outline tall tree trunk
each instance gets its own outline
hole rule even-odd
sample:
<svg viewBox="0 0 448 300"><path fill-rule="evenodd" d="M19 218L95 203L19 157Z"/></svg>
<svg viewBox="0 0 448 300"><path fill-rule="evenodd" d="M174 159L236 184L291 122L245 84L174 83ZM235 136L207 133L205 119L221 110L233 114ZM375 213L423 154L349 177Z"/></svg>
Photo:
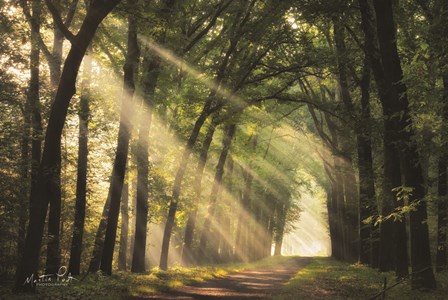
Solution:
<svg viewBox="0 0 448 300"><path fill-rule="evenodd" d="M122 192L121 207L121 221L120 240L120 244L118 262L118 269L123 271L127 271L127 261L128 239L129 217L128 213L129 191L129 187L128 183L124 183Z"/></svg>
<svg viewBox="0 0 448 300"><path fill-rule="evenodd" d="M447 169L448 153L447 149L448 143L446 137L442 136L442 141L441 152L438 164L438 208L437 241L436 268L438 272L445 270L447 267L447 229L448 223L447 204L448 200L447 181ZM443 121L442 131L444 135L446 131L448 119L448 72L443 75L443 106L442 115ZM446 4L447 8L445 14L448 14L448 4ZM448 15L444 17L448 18Z"/></svg>
<svg viewBox="0 0 448 300"><path fill-rule="evenodd" d="M370 126L371 122L370 103L370 64L367 58L365 60L363 73L360 84L361 94L361 105L360 128L357 134L358 173L359 179L359 196L360 218L359 222L360 230L359 249L360 247L360 262L364 264L369 264L374 267L378 267L378 256L379 246L377 234L377 230L375 226L376 217L378 213L375 194L373 162L372 149L371 132ZM366 223L363 221L370 218L372 220Z"/></svg>
<svg viewBox="0 0 448 300"><path fill-rule="evenodd" d="M218 230L213 228L215 226L212 222L215 212L217 199L223 176L225 163L234 135L236 131L236 124L227 125L224 131L224 136L222 144L222 149L216 169L215 176L210 196L210 200L208 209L208 213L203 225L203 228L200 236L199 251L200 255L197 257L201 257L203 259L207 257L207 253L206 250L207 246L207 242L212 239L212 231L216 232Z"/></svg>
<svg viewBox="0 0 448 300"><path fill-rule="evenodd" d="M86 203L87 181L88 146L88 122L90 110L89 108L90 96L90 88L92 61L91 55L87 55L84 60L84 70L79 112L79 138L77 176L76 195L75 214L73 234L69 266L69 271L73 275L80 275L80 270L81 256L85 217Z"/></svg>
<svg viewBox="0 0 448 300"><path fill-rule="evenodd" d="M48 204L51 199L60 199L60 175L61 153L61 138L63 127L65 122L70 101L75 92L75 87L76 79L81 62L88 47L100 23L120 1L118 0L111 0L106 3L96 0L91 4L86 16L76 36L72 37L72 46L68 54L66 59L56 95L50 112L50 116L45 136L44 150L39 168L39 174L35 201L31 205L30 216L24 250L22 259L17 269L15 283L15 288L30 291L34 291L34 286L30 284L24 284L29 276L37 274L38 268L38 264L43 234L45 219L47 212Z"/></svg>
<svg viewBox="0 0 448 300"><path fill-rule="evenodd" d="M156 55L147 59L146 65L145 63L143 80L144 94L143 114L139 128L138 148L136 153L137 167L137 195L136 222L133 255L131 270L133 272L145 272L145 261L146 245L147 225L148 203L148 193L149 189L148 185L149 165L148 155L149 139L149 131L151 123L153 100L160 70L160 57ZM170 20L171 11L175 3L175 0L165 0L162 4L162 10L159 12L160 20L166 29ZM156 39L158 45L164 46L166 38L165 28Z"/></svg>
<svg viewBox="0 0 448 300"><path fill-rule="evenodd" d="M357 262L359 258L359 240L358 231L359 217L358 210L359 212L358 201L359 203L356 187L356 179L352 163L350 160L346 160L344 168L344 189L346 209L345 215L346 221L346 227L347 261L352 262Z"/></svg>
<svg viewBox="0 0 448 300"><path fill-rule="evenodd" d="M227 263L231 261L232 257L233 250L232 237L232 221L231 212L233 205L234 200L232 196L233 188L233 175L234 163L232 158L233 157L229 155L227 159L227 165L226 163L227 173L227 191L226 195L224 199L224 204L226 207L222 217L222 230L223 228L222 240L221 255L223 263ZM226 210L229 209L229 211Z"/></svg>
<svg viewBox="0 0 448 300"><path fill-rule="evenodd" d="M136 18L132 13L128 17L128 29L127 52L124 67L124 77L122 101L117 146L109 190L110 204L107 220L104 243L102 251L100 269L108 275L112 274L112 264L120 207L120 203L129 149L129 144L132 128L132 124L131 120L133 108L132 97L133 99L135 88L135 80L134 78L137 73L138 62L139 58L139 50L137 38L137 23ZM128 0L129 7L135 7L138 0Z"/></svg>
<svg viewBox="0 0 448 300"><path fill-rule="evenodd" d="M32 16L34 26L30 26L31 32L30 70L30 77L27 95L27 100L24 111L24 131L22 139L22 164L21 175L26 183L30 177L30 192L27 191L28 185L24 190L23 196L24 196L22 208L20 212L19 221L18 253L20 257L24 247L26 230L27 214L35 196L37 180L38 169L41 157L41 151L42 131L40 107L40 80L39 76L40 68L40 50L37 40L40 33L41 13L41 4L37 2L32 2ZM28 169L30 133L31 126L31 171L29 175ZM24 200L28 196L29 202Z"/></svg>
<svg viewBox="0 0 448 300"><path fill-rule="evenodd" d="M30 119L29 106L30 105L26 104L24 109L23 116L23 130L21 140L21 157L20 176L24 183L22 191L20 195L20 208L18 222L17 226L18 230L17 253L17 258L21 257L24 246L26 231L26 226L28 218L29 204L29 190L28 192L29 184L29 164L30 156L29 158L30 128Z"/></svg>
<svg viewBox="0 0 448 300"><path fill-rule="evenodd" d="M392 111L385 116L391 118L391 117L398 118L398 114L404 114L396 121L398 132L400 135L397 152L400 151L402 171L405 186L413 189L409 204L416 205L416 210L411 210L410 215L411 252L412 280L412 286L416 288L422 287L431 289L436 287L436 284L431 264L428 227L427 222L427 208L424 199L425 195L424 180L417 147L414 137L413 126L409 110L409 105L406 92L406 85L402 82L403 76L400 60L398 53L396 39L396 28L394 23L392 2L385 0L375 0L374 4L377 20L377 29L380 48L380 53L384 70L385 78L392 88L390 102L382 102L383 105Z"/></svg>
<svg viewBox="0 0 448 300"><path fill-rule="evenodd" d="M288 204L284 203L280 203L280 208L278 211L278 217L276 229L275 240L275 246L274 255L276 256L281 255L281 251L283 242L284 233L286 222L286 217L289 209Z"/></svg>
<svg viewBox="0 0 448 300"><path fill-rule="evenodd" d="M148 198L149 188L148 184L149 168L149 134L152 121L152 113L153 100L158 77L160 70L160 60L157 56L153 58L147 58L144 69L145 74L143 79L144 93L144 101L141 109L142 113L139 128L138 146L136 153L137 175L136 215L135 234L131 271L135 273L140 273L145 272L145 262L148 213Z"/></svg>
<svg viewBox="0 0 448 300"><path fill-rule="evenodd" d="M92 255L89 266L88 272L93 273L98 271L100 266L102 253L102 250L104 246L104 237L106 229L107 222L107 218L110 205L110 190L108 196L104 205L100 221L97 230L93 247Z"/></svg>
<svg viewBox="0 0 448 300"><path fill-rule="evenodd" d="M59 268L61 258L60 247L60 237L63 233L63 221L61 220L62 200L59 200L55 197L50 203L50 207L48 219L48 232L47 251L46 274L53 274L57 272ZM61 74L61 69L63 49L64 36L58 25L54 23L53 38L53 44L51 60L49 60L50 78L50 85L55 90L57 88ZM76 7L78 1L73 1L66 18L64 25L68 28L72 22ZM65 198L65 191L61 190L61 198ZM60 6L60 1L58 1L54 4Z"/></svg>
<svg viewBox="0 0 448 300"><path fill-rule="evenodd" d="M193 236L196 225L196 221L198 209L198 206L200 203L202 191L202 181L203 175L207 160L208 154L209 149L214 135L217 123L217 118L216 115L208 128L202 145L199 157L199 161L195 173L195 179L193 184L196 199L192 209L189 213L185 230L184 242L182 252L182 259L183 263L189 265L195 261L194 256L192 249Z"/></svg>
<svg viewBox="0 0 448 300"><path fill-rule="evenodd" d="M393 104L390 100L392 97L392 82L387 80L386 73L383 67L379 51L376 46L377 40L374 25L374 18L370 0L359 0L360 9L362 20L361 24L365 37L365 51L368 58L374 75L378 90L380 100L383 107L384 123L383 143L384 163L383 194L381 208L381 214L385 216L389 215L399 204L396 200L396 196L392 189L401 186L401 172L399 160L400 156L395 148L395 142L399 139L399 135L396 122L397 116L393 117ZM381 271L395 270L398 277L406 276L408 272L407 262L406 229L404 217L400 222L395 222L391 219L383 220L380 225L380 244L378 266Z"/></svg>
<svg viewBox="0 0 448 300"><path fill-rule="evenodd" d="M244 184L241 199L241 206L238 218L238 225L236 235L235 255L237 260L246 262L249 260L248 253L248 247L247 242L248 238L249 226L250 225L246 218L250 214L251 200L252 188L253 176L250 170L246 169L249 167L242 167L243 177Z"/></svg>

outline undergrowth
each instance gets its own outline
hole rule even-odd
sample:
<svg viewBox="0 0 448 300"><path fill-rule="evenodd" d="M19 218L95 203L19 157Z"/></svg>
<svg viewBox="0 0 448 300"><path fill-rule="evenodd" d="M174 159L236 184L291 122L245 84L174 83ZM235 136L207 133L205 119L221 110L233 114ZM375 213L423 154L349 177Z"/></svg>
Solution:
<svg viewBox="0 0 448 300"><path fill-rule="evenodd" d="M383 287L384 278L387 277L387 286L392 286L396 281L393 273L381 273L371 268L358 264L351 264L339 262L329 258L315 258L313 261L299 271L294 278L289 281L283 288L281 292L274 298L275 300L330 299L358 299L367 300L381 291ZM448 272L444 272L436 274L438 286L437 290L428 292L415 290L411 289L408 279L387 291L386 292L386 299L410 299L415 300L448 299Z"/></svg>
<svg viewBox="0 0 448 300"><path fill-rule="evenodd" d="M134 296L136 297L166 291L172 288L223 276L229 273L241 271L251 268L264 267L281 263L287 261L291 257L271 257L260 261L252 263L246 263L193 267L189 268L183 267L174 267L165 272L155 267L149 272L145 274L135 274L128 272L116 272L110 276L103 275L100 272L78 277L66 286L36 287L36 294L13 294L11 283L0 286L0 299L16 299L20 300L37 299L73 300L82 299L124 299Z"/></svg>

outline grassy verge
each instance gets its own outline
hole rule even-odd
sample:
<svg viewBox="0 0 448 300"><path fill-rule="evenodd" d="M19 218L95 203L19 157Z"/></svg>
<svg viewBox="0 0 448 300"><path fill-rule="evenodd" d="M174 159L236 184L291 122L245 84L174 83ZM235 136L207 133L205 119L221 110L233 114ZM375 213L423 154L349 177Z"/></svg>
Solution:
<svg viewBox="0 0 448 300"><path fill-rule="evenodd" d="M384 277L387 278L388 286L392 285L396 282L393 273L380 273L373 269L357 264L349 264L336 261L329 258L315 258L311 263L297 273L274 299L279 300L308 299L368 299L382 290ZM430 292L417 291L411 289L408 280L402 283L386 292L386 299L422 299L426 300L435 299L448 299L448 272L436 274L438 283L438 289Z"/></svg>
<svg viewBox="0 0 448 300"><path fill-rule="evenodd" d="M123 299L133 296L137 296L165 291L171 288L219 277L232 272L236 272L252 268L265 267L282 263L291 258L285 257L272 257L254 263L218 265L187 268L181 267L174 267L165 272L154 267L149 274L134 274L127 272L117 272L110 276L105 276L99 273L89 275L82 279L74 280L65 286L37 287L37 293L33 295L21 294L11 294L11 285L6 285L0 286L0 299L17 299L21 300L36 299L59 299L63 300L90 299Z"/></svg>

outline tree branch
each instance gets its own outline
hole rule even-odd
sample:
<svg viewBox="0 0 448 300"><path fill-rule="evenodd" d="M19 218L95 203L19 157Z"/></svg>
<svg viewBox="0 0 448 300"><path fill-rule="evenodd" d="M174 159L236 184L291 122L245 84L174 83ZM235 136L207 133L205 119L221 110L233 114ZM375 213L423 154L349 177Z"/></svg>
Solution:
<svg viewBox="0 0 448 300"><path fill-rule="evenodd" d="M79 1L77 0L73 0L70 5L65 19L64 24L67 28L69 28L74 18L75 12L76 12L76 8Z"/></svg>
<svg viewBox="0 0 448 300"><path fill-rule="evenodd" d="M208 33L211 28L215 25L218 18L221 14L234 0L229 0L229 1L220 7L218 9L213 16L211 20L208 25L191 40L188 45L184 48L183 52L185 53L189 51L198 42Z"/></svg>
<svg viewBox="0 0 448 300"><path fill-rule="evenodd" d="M67 40L71 42L73 44L76 36L70 31L64 23L58 10L57 9L50 0L45 0L45 2L53 18L53 20L58 28Z"/></svg>
<svg viewBox="0 0 448 300"><path fill-rule="evenodd" d="M19 3L24 13L25 17L31 28L35 28L38 26L35 19L31 16L30 10L28 6L27 1L23 0L20 0ZM39 32L39 34L36 41L38 44L48 62L51 63L54 59L53 55L52 54L49 50L42 38L42 37Z"/></svg>

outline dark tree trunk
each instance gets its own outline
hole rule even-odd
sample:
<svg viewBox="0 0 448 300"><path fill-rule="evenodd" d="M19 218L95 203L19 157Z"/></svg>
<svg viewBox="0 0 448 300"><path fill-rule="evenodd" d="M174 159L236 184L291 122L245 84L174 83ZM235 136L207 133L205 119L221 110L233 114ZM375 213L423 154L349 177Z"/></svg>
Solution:
<svg viewBox="0 0 448 300"><path fill-rule="evenodd" d="M59 268L61 258L60 249L60 237L63 233L63 221L61 218L62 202L55 199L55 201L50 201L50 209L48 219L48 232L47 251L46 274L52 274L57 272ZM50 71L50 84L53 89L56 90L60 79L63 50L64 36L57 24L53 24L54 28L53 33L53 43L52 54L48 64ZM75 12L77 1L73 1L73 6L69 8L69 10L65 23L64 21L65 26L70 27ZM64 197L65 192L61 191L61 197ZM59 1L57 1L56 5L60 5ZM80 239L78 235L75 239ZM56 95L52 94L53 98Z"/></svg>
<svg viewBox="0 0 448 300"><path fill-rule="evenodd" d="M95 238L91 260L89 266L88 272L93 273L98 271L100 266L102 253L102 250L104 246L104 237L106 229L107 222L107 218L110 204L110 194L109 194L104 205L99 225L96 233Z"/></svg>
<svg viewBox="0 0 448 300"><path fill-rule="evenodd" d="M447 262L446 239L447 241L447 169L446 160L443 156L439 161L438 166L438 197L439 195L438 204L437 243L436 266L437 273L446 269Z"/></svg>
<svg viewBox="0 0 448 300"><path fill-rule="evenodd" d="M30 63L30 77L27 95L27 100L24 111L24 134L22 138L22 166L21 175L26 183L30 177L30 193L27 192L28 186L24 187L22 208L20 212L19 221L18 253L20 257L24 247L26 230L27 214L35 196L39 163L41 158L41 150L42 132L39 93L40 85L39 70L40 60L40 51L37 39L40 33L41 13L41 4L37 2L33 2L32 7L32 16L34 26L31 26L31 40ZM30 133L31 126L31 171L29 175L28 169ZM29 202L24 199L29 196Z"/></svg>
<svg viewBox="0 0 448 300"><path fill-rule="evenodd" d="M200 202L202 190L202 179L208 155L209 150L217 124L216 119L217 121L216 115L208 128L207 132L204 139L200 153L199 160L195 173L194 188L195 196L196 198L193 209L189 213L185 230L184 243L182 251L182 260L184 264L189 265L195 261L194 256L192 249L193 236L196 225L196 221L198 206Z"/></svg>
<svg viewBox="0 0 448 300"><path fill-rule="evenodd" d="M70 101L75 92L75 87L76 79L81 62L88 47L100 23L119 2L119 0L112 0L105 3L95 0L91 5L78 33L73 39L73 44L66 59L55 99L51 108L49 121L45 137L44 149L41 162L39 168L39 174L35 201L31 205L30 216L24 250L22 259L17 269L15 284L15 289L28 290L34 290L34 286L28 284L24 285L27 278L32 275L37 273L45 220L49 202L60 198L60 178L61 150L61 138L63 127L65 122Z"/></svg>
<svg viewBox="0 0 448 300"><path fill-rule="evenodd" d="M144 100L142 108L141 122L139 126L138 148L136 152L137 174L136 216L135 231L135 236L131 271L135 273L140 273L145 272L145 262L148 214L148 198L149 188L148 184L149 168L149 134L152 121L152 112L153 100L157 83L158 76L160 71L160 59L156 57L154 58L148 58L144 68L145 75L143 80L144 94Z"/></svg>
<svg viewBox="0 0 448 300"><path fill-rule="evenodd" d="M248 169L242 167L244 185L241 198L241 207L242 211L239 213L238 220L238 226L236 234L235 256L238 261L243 261L247 262L249 259L248 254L248 245L249 223L246 218L250 214L251 200L252 189L253 175Z"/></svg>
<svg viewBox="0 0 448 300"><path fill-rule="evenodd" d="M359 200L356 188L356 179L352 163L349 159L345 162L344 187L344 191L346 203L346 226L347 252L346 256L348 262L357 262L359 258L359 235L358 237L359 230L358 226L359 222L359 208L358 204Z"/></svg>
<svg viewBox="0 0 448 300"><path fill-rule="evenodd" d="M50 83L52 87L56 89L58 85L60 79L61 73L61 68L63 52L64 35L56 24L54 24L53 33L53 45L51 53L52 55L51 59L49 59L50 79ZM68 7L68 11L65 18L64 23L66 27L70 27L72 23L76 11L76 7L79 1L75 0L77 1L72 1L70 6ZM61 8L61 0L57 0L53 2L56 7Z"/></svg>
<svg viewBox="0 0 448 300"><path fill-rule="evenodd" d="M372 150L371 131L370 126L371 122L370 103L370 65L366 57L362 78L360 83L361 93L361 105L360 128L357 134L358 173L359 181L360 231L360 262L364 264L369 264L374 267L378 267L378 256L379 246L377 234L377 230L374 226L378 213L375 194L373 161ZM367 223L363 221L371 217L371 221Z"/></svg>
<svg viewBox="0 0 448 300"><path fill-rule="evenodd" d="M73 234L69 266L69 271L73 275L80 275L80 270L81 257L86 205L87 181L88 148L88 122L90 110L89 108L90 96L90 87L91 75L92 59L90 55L87 55L84 60L84 70L79 112L79 136L77 176L76 195L75 214Z"/></svg>
<svg viewBox="0 0 448 300"><path fill-rule="evenodd" d="M18 222L17 226L18 230L17 253L17 258L21 257L24 246L26 231L26 227L28 218L29 202L29 190L28 192L29 184L29 161L30 159L29 154L30 132L30 121L29 106L25 104L25 108L23 114L23 129L21 141L21 157L20 176L24 183L21 194L20 203L20 208Z"/></svg>
<svg viewBox="0 0 448 300"><path fill-rule="evenodd" d="M396 28L394 23L392 2L385 0L375 0L374 3L377 20L377 29L380 48L380 53L383 65L386 80L390 85L392 94L388 102L382 102L383 106L389 110L385 117L390 117L398 118L397 114L404 115L396 120L398 132L400 136L397 148L400 153L402 172L405 186L413 189L409 202L416 205L416 210L410 211L411 256L412 275L412 286L415 288L423 287L432 289L436 287L436 284L431 264L428 227L427 222L427 208L424 199L425 195L424 180L417 147L414 137L413 126L409 110L409 106L406 91L406 85L402 82L403 76L400 60L398 53L396 39ZM402 275L407 274L407 268L405 274L397 274Z"/></svg>
<svg viewBox="0 0 448 300"><path fill-rule="evenodd" d="M133 108L132 100L135 89L135 82L134 77L137 73L138 62L139 58L139 49L137 39L137 23L136 18L132 13L128 17L128 29L127 52L124 67L124 79L122 101L117 146L109 190L110 204L107 220L104 243L102 251L100 269L108 275L112 274L112 264L116 235L122 190L126 169L132 126L131 120ZM134 8L138 0L128 0L130 6Z"/></svg>
<svg viewBox="0 0 448 300"><path fill-rule="evenodd" d="M225 162L236 130L236 124L227 125L224 131L224 136L222 144L222 149L216 169L213 186L211 191L207 217L204 222L202 231L200 236L199 251L199 257L203 259L207 259L207 254L206 250L207 246L207 242L212 239L212 232L216 232L219 230L213 228L213 220L216 208L216 204L219 191L221 184L224 171ZM216 233L215 237L219 236Z"/></svg>
<svg viewBox="0 0 448 300"><path fill-rule="evenodd" d="M391 83L387 80L376 44L377 43L374 25L374 18L370 1L359 0L360 9L362 20L361 24L365 37L365 50L373 72L377 86L380 100L383 106L384 124L383 142L384 162L383 194L381 207L381 214L385 216L389 215L398 206L393 189L397 187L401 186L401 173L399 160L399 156L394 144L399 138L396 120L393 116L393 110L390 106L391 104L392 90ZM398 277L406 276L408 272L407 268L408 260L406 244L406 228L404 217L401 222L395 222L391 219L383 220L380 226L380 239L378 265L381 271L386 271L395 270Z"/></svg>
<svg viewBox="0 0 448 300"><path fill-rule="evenodd" d="M124 183L122 191L121 208L121 221L120 240L120 244L118 260L118 269L123 271L127 271L127 260L128 238L129 218L128 211L129 211L128 207L129 197L129 187L128 183Z"/></svg>
<svg viewBox="0 0 448 300"><path fill-rule="evenodd" d="M437 242L436 267L438 272L445 270L447 267L447 228L448 224L447 205L448 200L447 181L447 171L448 151L446 150L448 146L448 142L445 136L442 136L442 152L439 158L438 167L438 207ZM443 128L447 129L448 115L448 74L443 75L443 84L444 88L443 97L443 119L444 123ZM446 131L445 129L442 134L444 135Z"/></svg>
<svg viewBox="0 0 448 300"><path fill-rule="evenodd" d="M147 59L147 63L145 64L143 80L144 96L143 112L139 129L138 149L136 154L137 166L137 199L135 233L132 264L131 271L137 273L145 272L145 261L146 245L147 225L148 203L148 196L149 188L148 184L149 166L148 154L149 140L149 132L151 123L153 100L160 70L160 58L156 55ZM165 0L163 6L159 14L161 22L167 25L170 20L171 11L175 3L173 0ZM164 45L166 38L165 28L156 39L158 45Z"/></svg>

